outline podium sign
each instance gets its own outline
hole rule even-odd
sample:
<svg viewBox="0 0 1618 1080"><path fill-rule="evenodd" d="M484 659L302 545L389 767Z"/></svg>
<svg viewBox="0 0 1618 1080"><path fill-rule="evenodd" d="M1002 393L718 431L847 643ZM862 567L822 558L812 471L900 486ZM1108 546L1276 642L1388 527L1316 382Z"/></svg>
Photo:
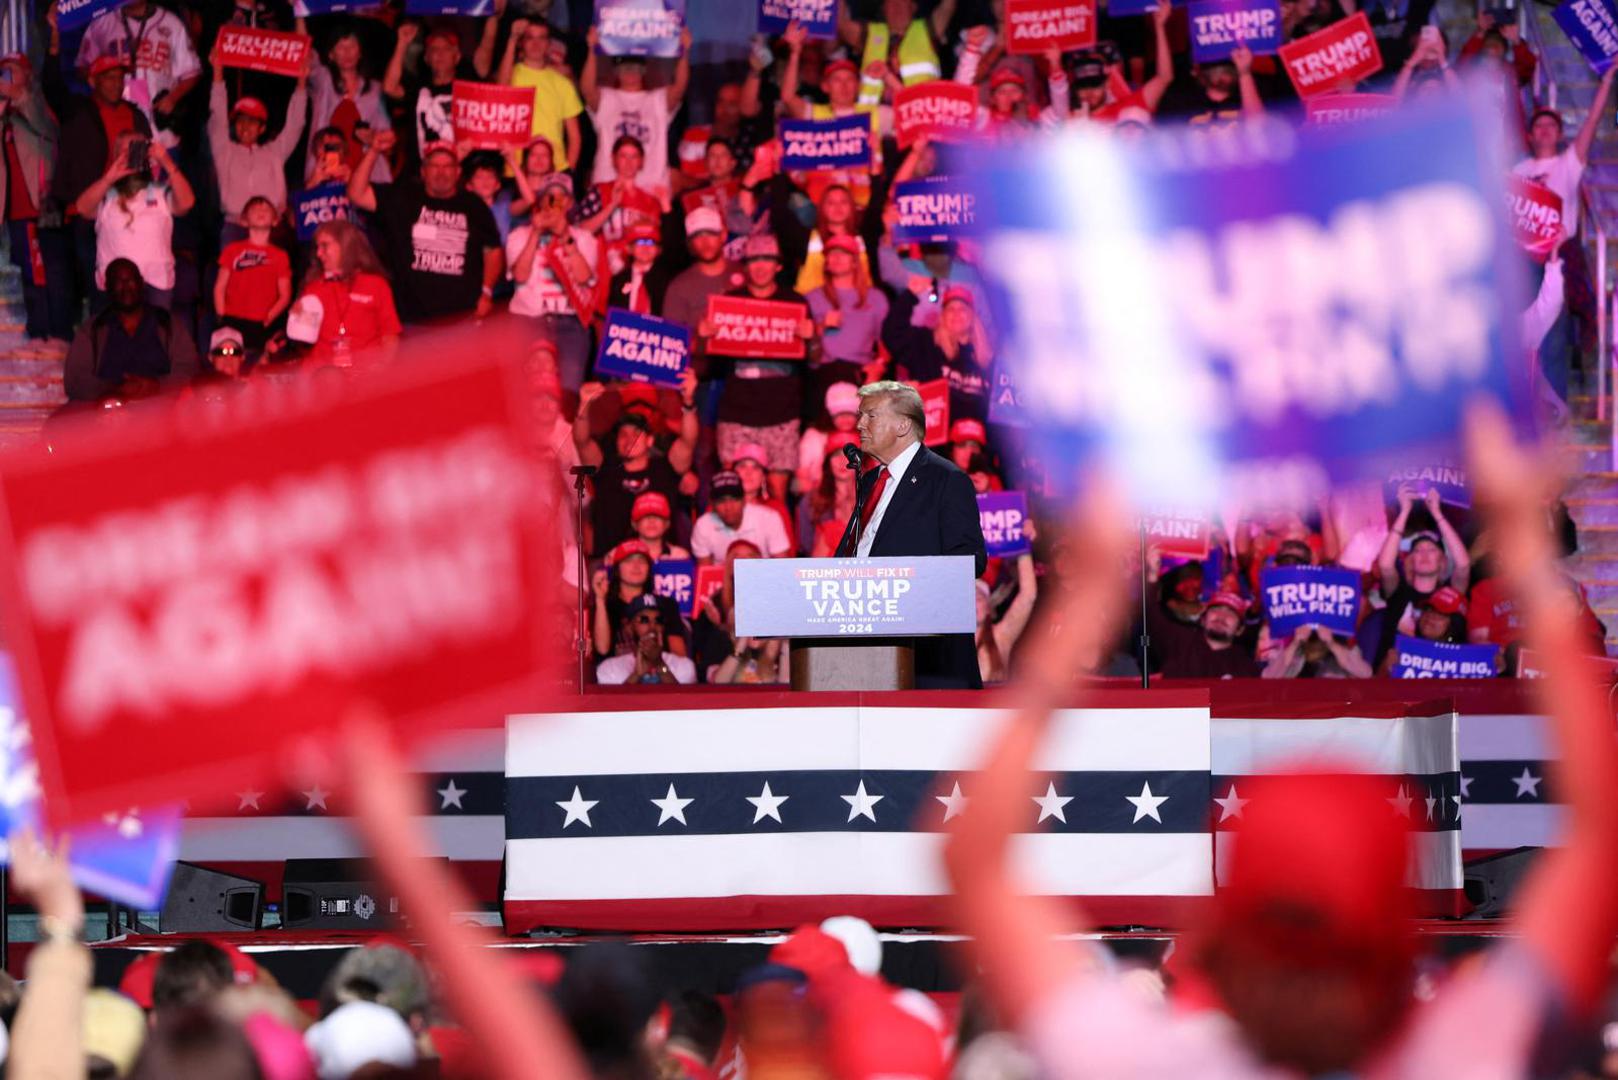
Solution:
<svg viewBox="0 0 1618 1080"><path fill-rule="evenodd" d="M836 637L907 636L974 632L975 627L974 564L970 556L821 559L754 559L735 562L736 624L738 637Z"/></svg>

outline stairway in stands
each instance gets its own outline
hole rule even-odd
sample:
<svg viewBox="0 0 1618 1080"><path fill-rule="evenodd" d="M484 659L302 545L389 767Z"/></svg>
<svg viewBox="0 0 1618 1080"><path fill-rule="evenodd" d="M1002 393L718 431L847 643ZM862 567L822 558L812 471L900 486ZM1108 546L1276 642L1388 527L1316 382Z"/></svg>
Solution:
<svg viewBox="0 0 1618 1080"><path fill-rule="evenodd" d="M46 418L66 400L61 379L66 347L59 344L50 345L29 339L25 331L25 319L18 270L7 261L0 268L0 449L31 440L37 434Z"/></svg>
<svg viewBox="0 0 1618 1080"><path fill-rule="evenodd" d="M1578 528L1579 551L1570 561L1570 569L1585 588L1590 603L1606 627L1608 654L1618 656L1618 476L1612 457L1612 422L1596 421L1594 397L1575 397L1573 404L1576 419L1567 432L1572 443L1565 461L1571 477L1564 499Z"/></svg>

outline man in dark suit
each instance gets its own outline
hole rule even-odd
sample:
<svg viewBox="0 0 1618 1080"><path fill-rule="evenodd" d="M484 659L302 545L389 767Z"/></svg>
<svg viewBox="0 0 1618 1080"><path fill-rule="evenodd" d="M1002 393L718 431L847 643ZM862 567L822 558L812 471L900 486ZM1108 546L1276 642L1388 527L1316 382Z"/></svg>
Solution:
<svg viewBox="0 0 1618 1080"><path fill-rule="evenodd" d="M970 555L975 559L974 575L982 575L988 560L973 485L965 472L924 445L925 413L920 395L913 386L885 380L861 387L858 426L863 453L880 464L860 478L864 524L856 542L856 519L852 519L837 550L838 556L868 557ZM919 638L916 642L915 661L917 687L982 688L973 635L962 634Z"/></svg>

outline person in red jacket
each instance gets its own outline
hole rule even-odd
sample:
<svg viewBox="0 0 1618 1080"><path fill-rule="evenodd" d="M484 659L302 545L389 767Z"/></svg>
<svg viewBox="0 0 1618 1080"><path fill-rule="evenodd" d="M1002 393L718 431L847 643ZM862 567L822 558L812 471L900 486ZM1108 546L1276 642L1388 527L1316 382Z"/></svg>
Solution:
<svg viewBox="0 0 1618 1080"><path fill-rule="evenodd" d="M341 367L351 366L363 353L373 359L387 359L402 332L393 294L375 252L356 225L340 219L320 225L314 236L315 256L288 321L288 338L311 345L311 359Z"/></svg>

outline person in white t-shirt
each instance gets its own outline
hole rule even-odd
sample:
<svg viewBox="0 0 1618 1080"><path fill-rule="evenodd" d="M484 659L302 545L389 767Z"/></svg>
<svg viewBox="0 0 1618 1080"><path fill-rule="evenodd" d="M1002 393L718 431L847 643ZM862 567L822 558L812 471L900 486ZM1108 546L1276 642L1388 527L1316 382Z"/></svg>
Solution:
<svg viewBox="0 0 1618 1080"><path fill-rule="evenodd" d="M137 265L147 288L147 303L167 310L171 305L176 273L172 239L174 217L184 216L195 203L194 191L174 163L163 143L125 132L114 145L106 172L79 196L75 208L81 217L95 221L96 249L95 283L97 290L105 289L106 267L122 257ZM130 169L131 149L143 143L147 146L147 163L143 169Z"/></svg>
<svg viewBox="0 0 1618 1080"><path fill-rule="evenodd" d="M134 69L125 83L124 97L145 113L154 130L168 127L170 115L201 78L201 63L184 22L179 16L149 0L134 0L120 8L100 14L88 25L75 58L82 75L96 59L110 54L130 61Z"/></svg>
<svg viewBox="0 0 1618 1080"><path fill-rule="evenodd" d="M1580 216L1580 180L1605 112L1618 66L1613 67L1602 78L1594 100L1576 137L1563 148L1564 124L1556 110L1538 109L1530 119L1528 133L1530 156L1518 162L1511 171L1515 177L1543 185L1562 197L1563 253L1574 252ZM1576 339L1572 323L1574 312L1564 311L1552 326L1539 350L1539 367L1545 379L1564 402L1568 396L1568 385ZM1582 258L1568 259L1568 276L1586 273Z"/></svg>
<svg viewBox="0 0 1618 1080"><path fill-rule="evenodd" d="M512 228L506 242L506 262L515 285L509 312L533 319L555 343L559 376L564 387L575 394L582 383L589 358L589 335L584 323L589 317L598 264L598 240L587 231L568 224L567 214L572 204L570 180L559 172L541 182L530 222Z"/></svg>
<svg viewBox="0 0 1618 1080"><path fill-rule="evenodd" d="M714 474L710 486L711 509L696 521L691 532L691 549L699 564L710 564L722 559L734 540L744 539L754 544L769 558L782 557L791 553L792 547L780 515L766 506L746 501L742 480L735 471L726 470Z"/></svg>
<svg viewBox="0 0 1618 1080"><path fill-rule="evenodd" d="M627 610L628 640L619 647L624 650L600 663L596 669L597 682L602 685L645 684L673 684L690 685L696 682L695 664L689 659L664 650L664 636L657 598L649 592L631 602Z"/></svg>
<svg viewBox="0 0 1618 1080"><path fill-rule="evenodd" d="M665 88L647 89L644 84L646 65L642 58L626 56L615 58L616 86L599 86L597 49L599 33L593 26L587 36L589 51L579 79L582 98L597 133L597 150L591 174L592 183L607 183L616 178L611 149L625 134L639 141L644 151L644 165L637 182L667 205L671 195L668 135L671 117L683 100L689 79L690 31L682 30L681 53L677 59L672 82Z"/></svg>

